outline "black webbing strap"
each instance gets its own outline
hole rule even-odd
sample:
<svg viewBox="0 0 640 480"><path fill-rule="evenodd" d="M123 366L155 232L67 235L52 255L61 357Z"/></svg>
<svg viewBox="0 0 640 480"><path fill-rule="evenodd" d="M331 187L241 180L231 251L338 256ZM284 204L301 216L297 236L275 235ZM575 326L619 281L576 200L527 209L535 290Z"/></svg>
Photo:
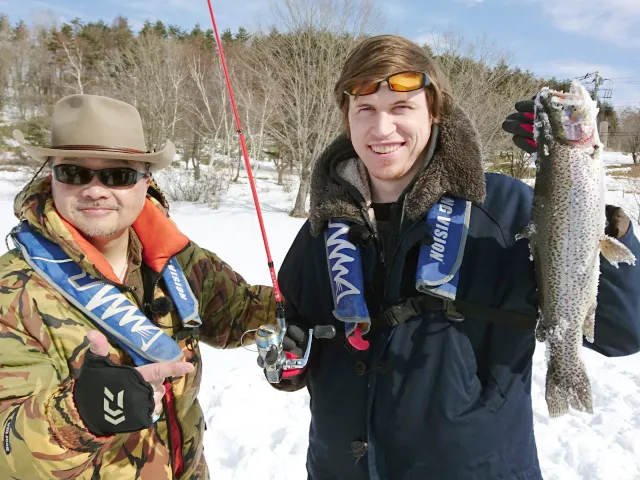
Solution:
<svg viewBox="0 0 640 480"><path fill-rule="evenodd" d="M460 300L456 300L454 304L457 311L464 316L475 317L503 325L508 326L515 327L527 330L535 330L537 323L537 317L510 311L502 310L485 306L477 303Z"/></svg>
<svg viewBox="0 0 640 480"><path fill-rule="evenodd" d="M383 312L371 318L373 328L392 327L404 323L411 318L425 311L443 311L450 320L461 321L468 317L478 318L503 325L528 330L535 330L537 322L536 317L489 307L473 302L463 300L447 301L427 294L409 298L399 304L390 307Z"/></svg>

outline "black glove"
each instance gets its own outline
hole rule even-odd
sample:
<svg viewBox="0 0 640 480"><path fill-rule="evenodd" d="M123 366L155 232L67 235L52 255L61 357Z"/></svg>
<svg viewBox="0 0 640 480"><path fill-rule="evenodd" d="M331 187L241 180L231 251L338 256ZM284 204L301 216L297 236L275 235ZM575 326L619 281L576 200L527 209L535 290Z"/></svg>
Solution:
<svg viewBox="0 0 640 480"><path fill-rule="evenodd" d="M508 115L502 125L503 130L508 133L513 135L512 139L514 144L522 150L530 154L535 153L537 148L533 133L534 127L534 100L522 100L515 103L515 107L518 112Z"/></svg>
<svg viewBox="0 0 640 480"><path fill-rule="evenodd" d="M309 335L308 330L304 330L297 326L298 325L289 324L283 340L283 349L287 354L287 358L302 358L306 352ZM298 374L302 372L303 368ZM292 371L296 373L296 370ZM293 377L295 375L289 375Z"/></svg>
<svg viewBox="0 0 640 480"><path fill-rule="evenodd" d="M75 405L86 427L96 436L103 436L111 434L137 431L149 428L152 424L152 418L155 406L153 389L150 384L145 381L140 373L133 367L117 365L107 358L96 355L88 350L84 362L75 383L73 392Z"/></svg>
<svg viewBox="0 0 640 480"><path fill-rule="evenodd" d="M610 205L606 205L606 214L607 224L605 229L605 233L613 238L620 239L626 234L630 226L630 220L621 207Z"/></svg>

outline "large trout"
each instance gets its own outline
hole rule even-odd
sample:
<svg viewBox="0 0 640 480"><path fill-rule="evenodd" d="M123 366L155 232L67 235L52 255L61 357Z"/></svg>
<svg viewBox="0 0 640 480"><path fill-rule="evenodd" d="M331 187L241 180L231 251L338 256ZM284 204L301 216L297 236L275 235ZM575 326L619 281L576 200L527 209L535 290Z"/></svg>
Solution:
<svg viewBox="0 0 640 480"><path fill-rule="evenodd" d="M528 238L536 272L539 301L539 320L536 331L537 340L546 343L547 353L546 400L550 417L556 417L567 413L569 406L580 411L593 413L590 381L580 355L584 336L589 342L593 342L601 254L616 267L621 262L636 264L632 252L616 239L605 235L605 173L601 157L602 149L596 125L597 107L583 86L574 80L568 93L554 91L548 88L542 89L535 100L534 137L537 143L536 178L531 221L518 238Z"/></svg>

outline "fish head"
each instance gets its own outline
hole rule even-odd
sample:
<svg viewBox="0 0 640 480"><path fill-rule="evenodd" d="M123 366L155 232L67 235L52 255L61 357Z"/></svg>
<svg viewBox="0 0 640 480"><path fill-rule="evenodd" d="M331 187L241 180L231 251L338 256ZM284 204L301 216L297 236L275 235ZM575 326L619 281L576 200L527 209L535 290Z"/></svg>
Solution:
<svg viewBox="0 0 640 480"><path fill-rule="evenodd" d="M548 122L542 122L547 137L561 143L573 146L583 147L589 147L598 142L596 121L598 110L596 102L592 100L585 88L577 81L573 81L569 93L556 91L546 88L539 93L536 108L544 113Z"/></svg>

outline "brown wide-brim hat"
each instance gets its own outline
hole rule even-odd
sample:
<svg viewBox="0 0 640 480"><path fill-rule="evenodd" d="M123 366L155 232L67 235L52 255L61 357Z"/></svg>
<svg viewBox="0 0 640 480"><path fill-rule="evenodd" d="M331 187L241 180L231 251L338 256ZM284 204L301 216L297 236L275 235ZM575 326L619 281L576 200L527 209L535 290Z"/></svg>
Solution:
<svg viewBox="0 0 640 480"><path fill-rule="evenodd" d="M51 145L47 147L39 147L26 144L24 134L19 129L13 130L13 137L30 157L42 163L46 162L49 157L86 157L148 162L152 172L160 170L170 165L174 158L176 152L174 144L168 138L162 150L151 152L147 150L140 115L135 107L124 102L103 96L77 94L62 98L55 104L51 125Z"/></svg>

